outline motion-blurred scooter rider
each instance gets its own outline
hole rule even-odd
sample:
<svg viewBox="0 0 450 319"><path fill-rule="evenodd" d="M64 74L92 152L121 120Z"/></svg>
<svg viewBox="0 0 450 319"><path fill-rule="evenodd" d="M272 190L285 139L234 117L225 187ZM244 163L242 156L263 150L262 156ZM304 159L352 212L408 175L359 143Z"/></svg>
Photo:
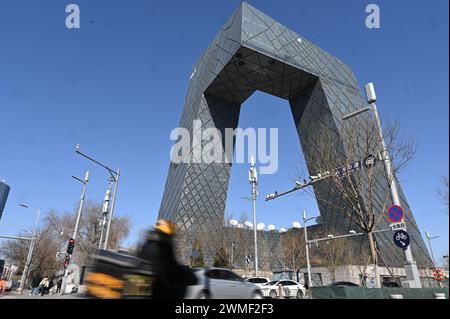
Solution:
<svg viewBox="0 0 450 319"><path fill-rule="evenodd" d="M161 219L157 221L157 222L153 230L149 231L147 237L146 241L138 253L138 257L146 260L155 265L158 270L158 274L152 287L152 298L160 299L165 298L182 298L178 286L177 279L179 271L179 267L174 255L173 243L173 239L176 229L175 224L167 220Z"/></svg>

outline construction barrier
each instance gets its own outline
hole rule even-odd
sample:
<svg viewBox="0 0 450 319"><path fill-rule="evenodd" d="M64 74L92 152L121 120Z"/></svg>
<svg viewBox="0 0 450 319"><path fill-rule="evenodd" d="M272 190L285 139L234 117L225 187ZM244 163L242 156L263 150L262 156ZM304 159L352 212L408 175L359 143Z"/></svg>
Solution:
<svg viewBox="0 0 450 319"><path fill-rule="evenodd" d="M399 299L391 296L401 295L403 299L441 299L444 295L446 300L449 298L449 288L368 288L360 287L338 286L334 287L312 287L311 290L312 299ZM436 298L438 295L440 298Z"/></svg>

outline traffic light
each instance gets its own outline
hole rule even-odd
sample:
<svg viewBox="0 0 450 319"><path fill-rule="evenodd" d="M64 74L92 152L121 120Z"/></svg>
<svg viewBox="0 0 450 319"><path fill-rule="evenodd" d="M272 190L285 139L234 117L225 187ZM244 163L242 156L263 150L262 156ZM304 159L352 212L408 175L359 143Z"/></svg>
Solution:
<svg viewBox="0 0 450 319"><path fill-rule="evenodd" d="M72 255L75 243L75 240L73 239L69 239L68 244L67 250L67 254Z"/></svg>
<svg viewBox="0 0 450 319"><path fill-rule="evenodd" d="M444 275L442 269L434 269L433 271L433 275L436 280L439 281L443 281L444 279Z"/></svg>
<svg viewBox="0 0 450 319"><path fill-rule="evenodd" d="M64 268L67 268L69 266L70 262L70 255L66 255L64 262Z"/></svg>

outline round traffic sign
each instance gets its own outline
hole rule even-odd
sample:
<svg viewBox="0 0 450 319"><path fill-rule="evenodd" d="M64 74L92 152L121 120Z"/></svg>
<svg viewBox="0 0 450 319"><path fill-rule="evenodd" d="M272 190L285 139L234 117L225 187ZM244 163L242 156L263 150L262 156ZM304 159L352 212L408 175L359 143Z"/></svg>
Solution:
<svg viewBox="0 0 450 319"><path fill-rule="evenodd" d="M405 214L403 209L401 206L397 205L393 205L388 208L387 215L390 221L394 222L395 223L401 222L403 219Z"/></svg>
<svg viewBox="0 0 450 319"><path fill-rule="evenodd" d="M410 238L409 234L405 231L404 230L400 230L396 232L395 231L393 238L395 245L402 249L406 250L407 248L410 244Z"/></svg>

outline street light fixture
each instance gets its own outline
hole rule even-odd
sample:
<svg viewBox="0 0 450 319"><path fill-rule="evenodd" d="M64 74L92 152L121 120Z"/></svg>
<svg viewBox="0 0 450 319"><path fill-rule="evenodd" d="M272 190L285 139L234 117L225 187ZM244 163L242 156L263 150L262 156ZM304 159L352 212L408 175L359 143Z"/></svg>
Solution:
<svg viewBox="0 0 450 319"><path fill-rule="evenodd" d="M113 197L107 225L106 234L105 236L103 249L107 249L108 245L110 230L115 207L117 192L119 182L120 174L120 168L115 171L107 166L103 164L91 157L82 152L81 152L79 143L78 145L77 143L75 152L100 166L104 168L108 171L111 176L112 181L114 181L114 186ZM102 232L103 230L104 224L102 227ZM101 241L100 244L101 246Z"/></svg>
<svg viewBox="0 0 450 319"><path fill-rule="evenodd" d="M433 266L436 270L436 264L433 251L432 249L431 240L441 237L439 236L431 236L429 232L427 230L425 233L428 241L429 246L432 259L433 265Z"/></svg>
<svg viewBox="0 0 450 319"><path fill-rule="evenodd" d="M388 180L388 184L390 188L393 204L400 206L402 205L400 198L396 179L392 164L384 139L381 125L376 105L376 96L373 83L369 83L365 85L365 90L367 101L369 106L348 114L342 117L343 121L347 120L367 111L371 110L374 115L377 127L377 132L381 145L382 150L381 152L383 159L385 170ZM404 250L405 268L408 280L411 288L421 288L422 286L420 281L420 277L417 266L412 256L411 246L408 246L406 250Z"/></svg>
<svg viewBox="0 0 450 319"><path fill-rule="evenodd" d="M71 177L83 184L82 193L80 198L80 202L78 212L74 229L71 240L73 240L74 246L76 243L76 239L78 231L79 224L81 217L84 201L85 200L87 184L88 184L90 176L90 172L86 171L84 180L73 175ZM65 265L62 288L62 293L65 294L66 290L67 277L68 273L67 269L72 258L74 253L72 249L72 252L68 251L69 257L67 266L65 263Z"/></svg>
<svg viewBox="0 0 450 319"><path fill-rule="evenodd" d="M36 240L36 231L39 220L41 209L35 209L36 215L35 223L33 229L32 234L32 238L28 252L26 261L22 275L20 284L19 289L22 292L25 286L25 281L27 280L29 269L31 262L33 252ZM33 207L32 209L29 205L22 203L18 204L24 208L29 209L33 212Z"/></svg>

